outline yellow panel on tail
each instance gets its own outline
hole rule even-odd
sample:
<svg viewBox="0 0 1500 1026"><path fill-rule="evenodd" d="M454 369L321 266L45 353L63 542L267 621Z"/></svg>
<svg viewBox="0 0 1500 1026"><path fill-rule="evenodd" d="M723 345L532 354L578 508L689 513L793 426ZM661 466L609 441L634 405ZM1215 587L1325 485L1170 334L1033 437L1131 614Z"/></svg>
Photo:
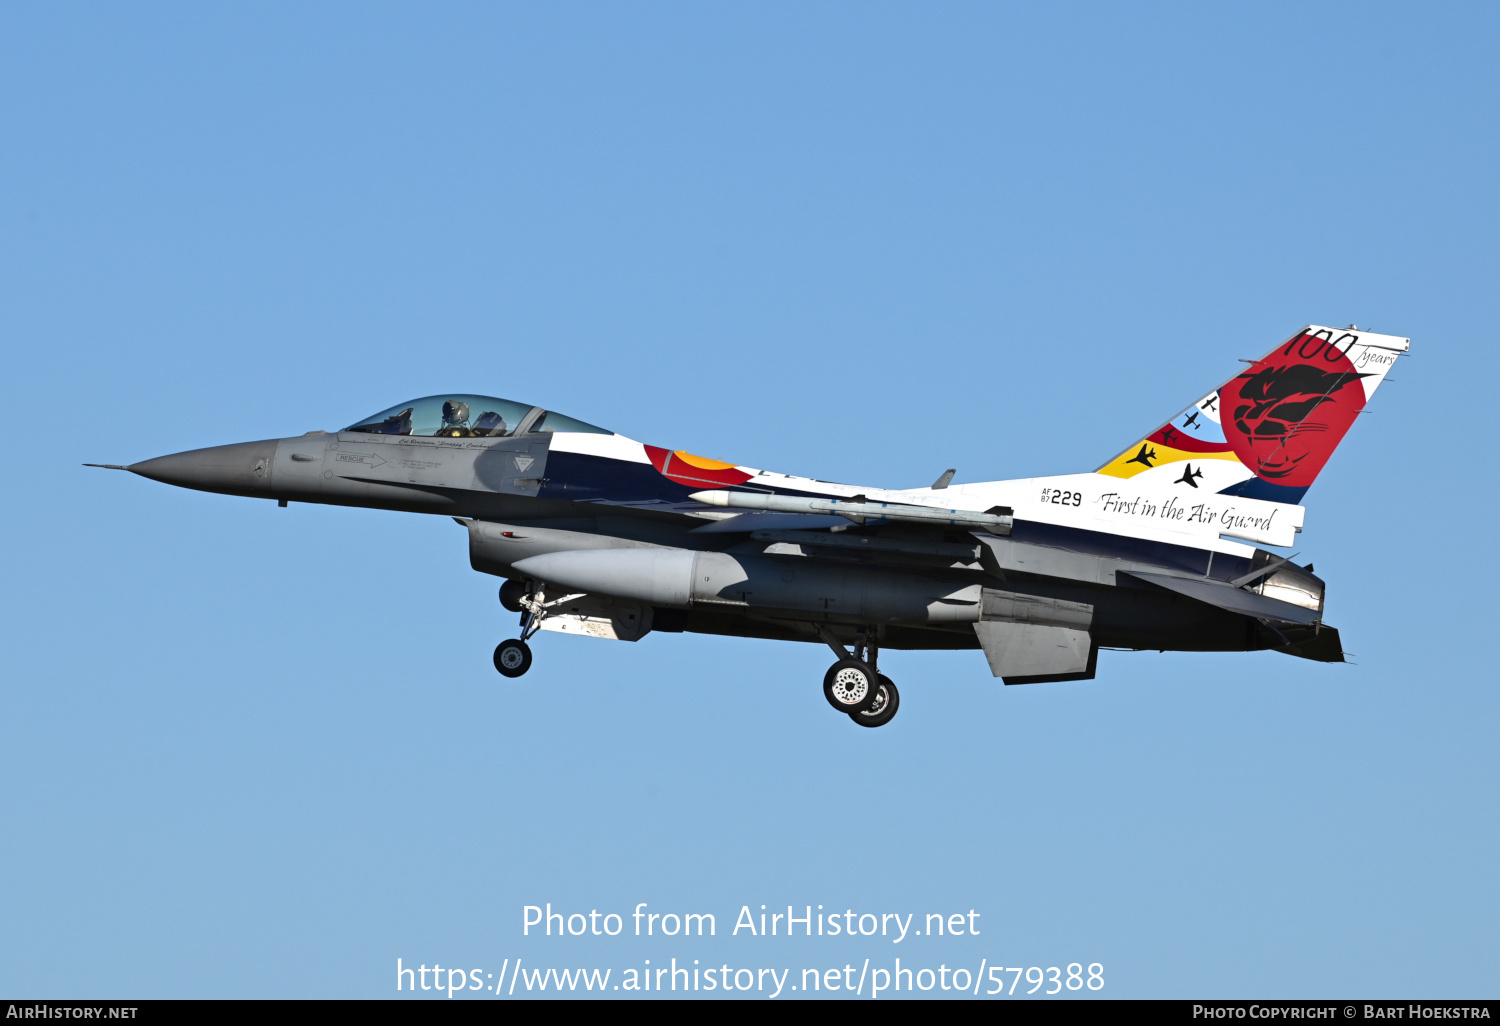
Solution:
<svg viewBox="0 0 1500 1026"><path fill-rule="evenodd" d="M1240 462L1238 456L1232 451L1208 452L1192 452L1171 447L1161 443L1145 441L1128 450L1097 471L1098 473L1121 478L1129 478L1150 468L1167 463L1188 460L1206 460L1213 459Z"/></svg>

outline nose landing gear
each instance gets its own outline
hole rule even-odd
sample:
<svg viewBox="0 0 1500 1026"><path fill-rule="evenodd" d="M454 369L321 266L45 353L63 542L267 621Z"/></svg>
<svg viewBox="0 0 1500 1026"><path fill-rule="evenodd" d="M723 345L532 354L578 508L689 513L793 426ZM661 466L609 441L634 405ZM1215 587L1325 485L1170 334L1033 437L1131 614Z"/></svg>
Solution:
<svg viewBox="0 0 1500 1026"><path fill-rule="evenodd" d="M526 641L539 630L547 612L543 587L538 584L528 590L526 585L519 581L509 580L500 588L500 603L509 610L521 612L522 637L501 642L494 651L493 660L496 670L505 677L514 678L524 675L532 666L532 653Z"/></svg>
<svg viewBox="0 0 1500 1026"><path fill-rule="evenodd" d="M825 674L823 687L825 698L835 710L845 713L857 724L868 727L882 726L893 719L899 707L899 693L891 679L878 673L878 643L873 634L860 636L851 655L829 630L820 627L819 633L823 640L840 658Z"/></svg>

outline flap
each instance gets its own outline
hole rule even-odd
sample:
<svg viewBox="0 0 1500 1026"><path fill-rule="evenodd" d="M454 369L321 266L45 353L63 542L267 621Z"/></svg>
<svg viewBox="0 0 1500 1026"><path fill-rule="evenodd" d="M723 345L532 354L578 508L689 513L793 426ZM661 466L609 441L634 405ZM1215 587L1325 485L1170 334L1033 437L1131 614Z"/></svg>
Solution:
<svg viewBox="0 0 1500 1026"><path fill-rule="evenodd" d="M1178 577L1132 570L1123 573L1215 607L1241 615L1303 625L1316 623L1321 615L1316 611L1233 587L1226 583L1210 580Z"/></svg>

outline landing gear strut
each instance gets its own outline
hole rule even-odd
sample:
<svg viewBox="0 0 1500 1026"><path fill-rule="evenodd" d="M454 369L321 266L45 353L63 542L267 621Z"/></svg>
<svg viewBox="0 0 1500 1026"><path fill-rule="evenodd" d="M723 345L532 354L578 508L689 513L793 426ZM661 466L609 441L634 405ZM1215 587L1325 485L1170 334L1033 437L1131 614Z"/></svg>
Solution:
<svg viewBox="0 0 1500 1026"><path fill-rule="evenodd" d="M891 680L878 672L878 641L873 633L860 636L851 655L829 630L820 628L821 639L841 658L824 674L824 696L833 708L848 715L854 722L867 727L881 726L893 719L899 707L899 693Z"/></svg>
<svg viewBox="0 0 1500 1026"><path fill-rule="evenodd" d="M537 632L547 614L544 591L539 584L529 589L520 581L507 581L500 591L500 601L505 608L521 612L521 638L503 641L496 647L493 657L494 666L499 673L509 678L521 677L532 665L532 655L527 640Z"/></svg>

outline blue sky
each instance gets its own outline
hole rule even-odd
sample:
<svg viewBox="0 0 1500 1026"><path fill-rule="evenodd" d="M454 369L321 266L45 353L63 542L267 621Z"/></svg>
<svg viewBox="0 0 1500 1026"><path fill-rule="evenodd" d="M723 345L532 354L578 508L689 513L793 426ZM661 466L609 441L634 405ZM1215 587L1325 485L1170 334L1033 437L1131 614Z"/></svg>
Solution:
<svg viewBox="0 0 1500 1026"><path fill-rule="evenodd" d="M1496 318L1496 12L1486 5L860 5L12 5L0 14L0 352L10 430L0 642L0 992L32 996L394 996L394 961L497 972L502 962L622 969L670 960L784 967L1102 963L1109 997L1495 996L1499 900L1493 587L1492 328ZM478 391L546 405L648 442L790 473L890 487L922 486L952 465L966 481L1088 470L1309 321L1411 336L1412 348L1311 492L1302 552L1329 582L1328 612L1357 665L1323 666L1271 654L1103 654L1096 681L1005 689L976 653L886 653L904 703L889 728L861 732L823 704L825 649L714 637L651 635L635 646L543 634L525 679L499 679L488 654L514 628L448 519L212 497L79 466L345 425L414 395ZM742 904L906 913L979 911L981 935L888 941L725 937ZM550 902L560 910L715 912L714 939L522 937L522 906Z"/></svg>

